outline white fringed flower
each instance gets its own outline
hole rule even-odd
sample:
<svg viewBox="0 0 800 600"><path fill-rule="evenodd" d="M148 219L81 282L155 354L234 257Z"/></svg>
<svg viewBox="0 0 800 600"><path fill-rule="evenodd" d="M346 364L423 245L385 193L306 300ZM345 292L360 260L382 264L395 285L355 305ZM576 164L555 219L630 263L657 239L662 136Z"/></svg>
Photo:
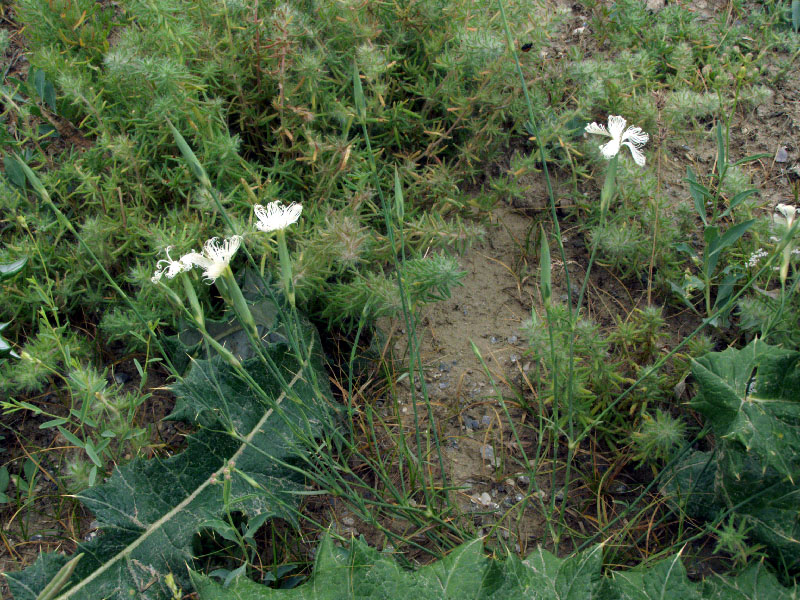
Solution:
<svg viewBox="0 0 800 600"><path fill-rule="evenodd" d="M157 263L157 268L150 280L154 283L160 282L161 278L166 275L167 279L172 279L180 273L190 270L193 266L191 262L186 260L188 255L181 257L179 261L172 260L169 254L173 246L169 246L165 248L166 259L159 260Z"/></svg>
<svg viewBox="0 0 800 600"><path fill-rule="evenodd" d="M645 155L639 150L649 139L649 135L637 127L626 127L626 119L621 116L608 116L608 129L604 126L594 122L585 126L585 132L588 133L604 135L613 138L608 142L599 147L604 157L610 159L617 155L622 145L628 146L637 165L645 166Z"/></svg>
<svg viewBox="0 0 800 600"><path fill-rule="evenodd" d="M220 277L225 269L229 264L231 259L241 244L242 236L235 235L230 238L226 239L221 242L215 237L210 239L205 242L202 254L194 252L192 252L182 257L181 261L187 261L193 265L199 266L204 269L203 275L210 284Z"/></svg>
<svg viewBox="0 0 800 600"><path fill-rule="evenodd" d="M776 207L776 212L780 213L780 215L775 215L776 222L777 222L785 226L787 230L791 228L795 219L797 211L796 207L786 204L778 204Z"/></svg>
<svg viewBox="0 0 800 600"><path fill-rule="evenodd" d="M266 208L258 204L254 205L254 211L258 219L256 226L260 231L269 232L284 229L298 220L302 210L302 205L297 203L293 203L286 207L281 206L280 202L276 201L268 204Z"/></svg>

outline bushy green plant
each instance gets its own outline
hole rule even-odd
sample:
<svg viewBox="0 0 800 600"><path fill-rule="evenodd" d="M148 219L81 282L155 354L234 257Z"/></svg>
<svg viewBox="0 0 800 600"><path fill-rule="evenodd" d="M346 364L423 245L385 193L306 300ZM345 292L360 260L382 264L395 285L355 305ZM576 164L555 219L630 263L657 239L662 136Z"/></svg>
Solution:
<svg viewBox="0 0 800 600"><path fill-rule="evenodd" d="M590 232L590 239L593 244L597 244L599 255L598 264L612 269L625 279L633 277L638 278L647 268L651 249L647 239L643 235L641 226L638 221L631 221L615 219L607 223L599 226Z"/></svg>
<svg viewBox="0 0 800 600"><path fill-rule="evenodd" d="M686 426L684 422L674 417L664 410L657 409L654 417L645 413L638 429L631 434L634 450L633 459L639 462L654 465L667 462L674 457L675 451L685 442Z"/></svg>

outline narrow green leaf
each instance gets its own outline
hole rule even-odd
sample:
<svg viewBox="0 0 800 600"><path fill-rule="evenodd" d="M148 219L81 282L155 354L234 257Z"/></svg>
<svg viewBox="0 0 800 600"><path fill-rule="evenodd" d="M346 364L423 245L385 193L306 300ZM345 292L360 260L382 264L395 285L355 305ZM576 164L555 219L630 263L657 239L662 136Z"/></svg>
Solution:
<svg viewBox="0 0 800 600"><path fill-rule="evenodd" d="M730 246L743 236L755 222L755 218L733 226L732 226L721 236L714 240L710 249L711 253L718 253Z"/></svg>
<svg viewBox="0 0 800 600"><path fill-rule="evenodd" d="M23 408L29 410L37 415L42 414L42 410L38 407L32 404L25 401L14 401L19 408Z"/></svg>
<svg viewBox="0 0 800 600"><path fill-rule="evenodd" d="M404 200L401 183L399 177L397 167L395 167L394 174L394 190L395 210L398 223L402 226L404 215Z"/></svg>
<svg viewBox="0 0 800 600"><path fill-rule="evenodd" d="M103 468L103 462L100 458L92 440L87 440L85 444L84 449L92 462L99 468Z"/></svg>
<svg viewBox="0 0 800 600"><path fill-rule="evenodd" d="M723 218L727 216L740 204L747 198L752 195L759 191L755 189L750 189L739 193L734 196L730 201L729 206L722 214L719 218Z"/></svg>
<svg viewBox="0 0 800 600"><path fill-rule="evenodd" d="M40 69L36 69L34 73L33 80L34 86L39 96L42 98L44 97L45 75L44 71Z"/></svg>
<svg viewBox="0 0 800 600"><path fill-rule="evenodd" d="M737 166L765 158L772 158L772 155L768 153L761 153L757 154L751 155L738 160L731 164L731 166Z"/></svg>
<svg viewBox="0 0 800 600"><path fill-rule="evenodd" d="M268 515L265 513L250 519L247 524L247 528L243 536L246 539L252 539L260 528L261 528L268 519Z"/></svg>
<svg viewBox="0 0 800 600"><path fill-rule="evenodd" d="M57 113L56 100L56 94L54 86L49 80L45 84L43 98L45 102L49 107L53 113Z"/></svg>
<svg viewBox="0 0 800 600"><path fill-rule="evenodd" d="M61 568L46 587L42 591L37 597L37 600L51 600L57 595L67 582L78 564L84 555L81 553L75 556L65 564Z"/></svg>
<svg viewBox="0 0 800 600"><path fill-rule="evenodd" d="M0 334L0 358L3 358L7 356L12 355L16 356L12 349L12 347Z"/></svg>
<svg viewBox="0 0 800 600"><path fill-rule="evenodd" d="M54 418L56 419L49 420L39 425L39 429L46 429L58 426L68 422L68 418Z"/></svg>
<svg viewBox="0 0 800 600"><path fill-rule="evenodd" d="M551 257L549 245L546 234L543 227L541 227L540 262L540 288L543 301L545 307L549 307L552 295L551 274Z"/></svg>
<svg viewBox="0 0 800 600"><path fill-rule="evenodd" d="M696 313L698 312L691 300L686 290L682 287L678 285L673 282L669 282L670 287L674 293L678 296L691 311Z"/></svg>
<svg viewBox="0 0 800 600"><path fill-rule="evenodd" d="M25 174L17 159L9 156L6 156L3 161L4 164L5 174L8 180L16 186L24 189L26 185L26 179Z"/></svg>
<svg viewBox="0 0 800 600"><path fill-rule="evenodd" d="M59 432L71 443L77 447L82 449L86 448L84 442L62 426L58 426Z"/></svg>
<svg viewBox="0 0 800 600"><path fill-rule="evenodd" d="M138 374L139 374L140 380L144 381L145 380L145 376L144 371L141 365L138 360L139 359L134 358L133 361Z"/></svg>
<svg viewBox="0 0 800 600"><path fill-rule="evenodd" d="M792 0L791 9L792 26L795 32L800 32L800 0Z"/></svg>
<svg viewBox="0 0 800 600"><path fill-rule="evenodd" d="M211 184L207 174L194 153L181 134L174 126L171 121L167 118L167 124L171 131L178 147L191 169L195 176L202 185L207 188L211 188Z"/></svg>
<svg viewBox="0 0 800 600"><path fill-rule="evenodd" d="M33 171L18 155L14 154L15 161L18 167L25 176L27 180L42 199L47 202L51 202L49 193L38 177Z"/></svg>
<svg viewBox="0 0 800 600"><path fill-rule="evenodd" d="M38 471L38 467L36 463L28 457L23 465L23 471L25 478L28 483L32 484Z"/></svg>
<svg viewBox="0 0 800 600"><path fill-rule="evenodd" d="M687 165L687 176L686 181L689 183L690 193L694 201L695 208L698 215L701 219L704 225L708 227L708 222L706 216L706 212L705 203L707 198L711 198L712 196L708 190L698 182L695 174L691 167Z"/></svg>
<svg viewBox="0 0 800 600"><path fill-rule="evenodd" d="M0 264L0 281L10 278L21 271L24 267L28 260L27 256L10 263Z"/></svg>
<svg viewBox="0 0 800 600"><path fill-rule="evenodd" d="M210 519L201 524L201 528L211 530L213 531L228 541L238 542L238 538L236 530L227 522L220 519Z"/></svg>
<svg viewBox="0 0 800 600"><path fill-rule="evenodd" d="M358 112L359 118L362 123L366 121L366 108L364 95L357 63L354 60L353 66L354 101Z"/></svg>
<svg viewBox="0 0 800 600"><path fill-rule="evenodd" d="M706 238L706 252L704 256L704 269L708 278L713 276L720 257L723 250L729 247L745 234L755 222L755 218L731 227L723 234L719 236L717 227L707 227L704 233Z"/></svg>
<svg viewBox="0 0 800 600"><path fill-rule="evenodd" d="M728 167L727 162L727 152L722 123L718 121L716 128L717 154L717 171L721 182L724 177Z"/></svg>
<svg viewBox="0 0 800 600"><path fill-rule="evenodd" d="M717 253L713 252L714 244L719 240L719 230L718 226L706 226L703 232L705 244L706 246L703 258L703 271L706 279L710 279L713 275L719 257Z"/></svg>

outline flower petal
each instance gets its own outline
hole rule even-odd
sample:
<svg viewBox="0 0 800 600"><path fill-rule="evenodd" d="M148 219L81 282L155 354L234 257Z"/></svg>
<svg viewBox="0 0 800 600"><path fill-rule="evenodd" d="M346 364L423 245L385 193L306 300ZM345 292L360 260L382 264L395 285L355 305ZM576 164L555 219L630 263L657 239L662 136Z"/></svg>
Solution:
<svg viewBox="0 0 800 600"><path fill-rule="evenodd" d="M180 258L182 263L187 264L191 266L197 266L205 269L211 264L210 260L201 254L196 252L190 252Z"/></svg>
<svg viewBox="0 0 800 600"><path fill-rule="evenodd" d="M776 211L781 213L785 219L793 219L796 214L797 210L794 206L786 204L780 203L776 207Z"/></svg>
<svg viewBox="0 0 800 600"><path fill-rule="evenodd" d="M616 156L619 151L620 147L620 143L618 139L613 139L605 144L599 146L599 148L604 157L609 160L615 156Z"/></svg>
<svg viewBox="0 0 800 600"><path fill-rule="evenodd" d="M585 130L586 133L597 134L608 136L610 135L606 127L602 125L595 122L586 125Z"/></svg>
<svg viewBox="0 0 800 600"><path fill-rule="evenodd" d="M649 139L649 135L640 128L631 126L626 129L621 138L621 141L629 141L638 146L644 145Z"/></svg>
<svg viewBox="0 0 800 600"><path fill-rule="evenodd" d="M280 202L277 201L267 204L266 210L262 205L254 205L254 211L258 219L256 226L260 231L269 232L284 229L298 220L302 210L302 205L297 203L292 203L286 207L281 206Z"/></svg>
<svg viewBox="0 0 800 600"><path fill-rule="evenodd" d="M165 274L170 279L172 279L180 273L191 269L192 265L184 262L183 258L178 261L171 259L170 252L173 247L169 246L164 249L167 258L159 260L156 264L156 270L151 278L152 283L158 283Z"/></svg>
<svg viewBox="0 0 800 600"><path fill-rule="evenodd" d="M644 166L646 161L644 154L640 151L638 147L630 142L626 141L622 143L627 146L630 150L633 158L636 164L640 166Z"/></svg>
<svg viewBox="0 0 800 600"><path fill-rule="evenodd" d="M608 125L610 134L613 139L621 141L622 137L623 129L624 131L627 122L625 118L621 116L612 116L609 116Z"/></svg>

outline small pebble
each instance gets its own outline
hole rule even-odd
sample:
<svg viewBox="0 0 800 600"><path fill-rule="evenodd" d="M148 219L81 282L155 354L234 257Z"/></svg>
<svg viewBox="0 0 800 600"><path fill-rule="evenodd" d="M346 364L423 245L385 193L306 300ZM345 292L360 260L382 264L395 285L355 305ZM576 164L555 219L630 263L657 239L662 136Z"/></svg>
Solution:
<svg viewBox="0 0 800 600"><path fill-rule="evenodd" d="M519 493L517 493L514 498L515 500L515 502L519 503L523 501L524 499L524 498L523 494Z"/></svg>
<svg viewBox="0 0 800 600"><path fill-rule="evenodd" d="M789 156L787 151L785 147L782 146L778 148L775 157L775 162L780 163L785 163L789 161Z"/></svg>
<svg viewBox="0 0 800 600"><path fill-rule="evenodd" d="M523 487L527 487L530 483L530 478L525 475L521 475L517 477L517 482L519 486Z"/></svg>
<svg viewBox="0 0 800 600"><path fill-rule="evenodd" d="M119 373L115 373L114 376L114 380L117 384L122 385L126 383L131 379L130 375L129 375L125 373L121 372Z"/></svg>
<svg viewBox="0 0 800 600"><path fill-rule="evenodd" d="M511 344L513 344L517 342L518 338L516 335L513 335L508 338L508 342Z"/></svg>
<svg viewBox="0 0 800 600"><path fill-rule="evenodd" d="M97 538L99 534L99 530L93 530L84 536L84 541L89 542L90 542Z"/></svg>
<svg viewBox="0 0 800 600"><path fill-rule="evenodd" d="M493 461L495 457L493 449L490 445L482 445L480 451L481 457L486 460Z"/></svg>
<svg viewBox="0 0 800 600"><path fill-rule="evenodd" d="M491 496L486 492L483 492L479 497L479 499L480 503L486 506L490 505L492 502Z"/></svg>
<svg viewBox="0 0 800 600"><path fill-rule="evenodd" d="M440 382L438 385L439 389L445 389L449 387L451 385L447 382Z"/></svg>
<svg viewBox="0 0 800 600"><path fill-rule="evenodd" d="M614 495L622 495L630 493L630 488L625 483L621 482L613 482L609 487L609 492Z"/></svg>
<svg viewBox="0 0 800 600"><path fill-rule="evenodd" d="M484 415L481 419L481 424L484 426L489 426L492 424L493 418L492 416L488 415Z"/></svg>
<svg viewBox="0 0 800 600"><path fill-rule="evenodd" d="M493 344L497 343L498 340L495 336L491 336L490 341Z"/></svg>
<svg viewBox="0 0 800 600"><path fill-rule="evenodd" d="M463 417L464 424L467 429L471 429L473 430L478 429L481 427L480 423L476 420L468 416L464 415Z"/></svg>
<svg viewBox="0 0 800 600"><path fill-rule="evenodd" d="M562 502L564 498L564 494L563 490L560 490L556 493L555 498L556 502Z"/></svg>

